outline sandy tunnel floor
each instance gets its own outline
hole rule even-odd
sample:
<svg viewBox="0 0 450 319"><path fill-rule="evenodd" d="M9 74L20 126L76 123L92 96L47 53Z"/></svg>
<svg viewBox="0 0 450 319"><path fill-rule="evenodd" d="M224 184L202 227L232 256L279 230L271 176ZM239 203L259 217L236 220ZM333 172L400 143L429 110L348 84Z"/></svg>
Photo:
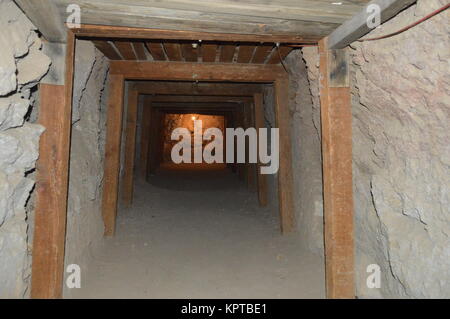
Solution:
<svg viewBox="0 0 450 319"><path fill-rule="evenodd" d="M74 292L75 298L324 298L324 268L323 259L301 249L296 235L282 236L279 231L278 214L258 207L256 194L250 192L238 178L228 170L205 170L195 171L165 170L152 177L151 182L137 181L133 208L121 209L119 213L116 236L106 241L99 254L95 256L82 278L82 287Z"/></svg>

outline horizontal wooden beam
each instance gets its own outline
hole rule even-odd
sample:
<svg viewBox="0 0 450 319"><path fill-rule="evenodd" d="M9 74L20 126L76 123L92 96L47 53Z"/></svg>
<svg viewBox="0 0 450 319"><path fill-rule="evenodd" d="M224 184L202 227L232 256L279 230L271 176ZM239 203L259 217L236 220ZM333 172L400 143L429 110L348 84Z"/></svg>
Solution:
<svg viewBox="0 0 450 319"><path fill-rule="evenodd" d="M202 32L157 29L135 28L116 26L95 25L83 24L78 28L71 29L78 37L101 38L123 38L146 39L152 39L156 40L163 39L168 40L215 41L254 42L268 42L272 43L281 42L279 43L306 44L317 43L319 39L308 39L295 35L283 35L271 34L267 35L257 34L246 34Z"/></svg>
<svg viewBox="0 0 450 319"><path fill-rule="evenodd" d="M122 75L128 80L171 80L218 81L253 82L272 82L278 78L286 76L286 73L282 67L277 65L262 65L240 64L198 63L176 62L150 62L128 61L111 61L110 68L110 74L115 75Z"/></svg>
<svg viewBox="0 0 450 319"><path fill-rule="evenodd" d="M250 83L243 84L239 83L225 83L203 82L174 82L152 81L150 82L135 82L134 85L140 94L157 95L185 95L196 96L200 95L207 96L253 96L254 93L262 93L262 85Z"/></svg>
<svg viewBox="0 0 450 319"><path fill-rule="evenodd" d="M363 9L349 20L336 29L328 38L328 45L330 49L340 49L344 48L368 33L374 29L370 29L367 22L371 13L366 11L369 5L379 5L381 12L381 22L384 22L390 19L409 6L415 3L418 0L373 0Z"/></svg>
<svg viewBox="0 0 450 319"><path fill-rule="evenodd" d="M232 103L248 101L252 101L252 97L238 96L201 96L179 95L158 95L152 97L152 101L156 103L161 102L178 102L187 103L216 102L228 102Z"/></svg>

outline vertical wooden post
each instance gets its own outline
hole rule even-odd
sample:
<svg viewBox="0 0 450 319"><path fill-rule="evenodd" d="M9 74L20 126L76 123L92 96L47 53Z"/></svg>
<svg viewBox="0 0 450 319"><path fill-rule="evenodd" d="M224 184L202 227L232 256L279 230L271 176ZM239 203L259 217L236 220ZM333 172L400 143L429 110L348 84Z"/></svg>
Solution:
<svg viewBox="0 0 450 319"><path fill-rule="evenodd" d="M75 38L73 33L69 30L66 48L65 73L64 85L40 84L40 91L39 123L46 128L40 139L40 156L37 163L36 178L36 193L35 224L33 244L32 275L31 280L31 298L42 299L62 298L66 225L68 186L72 103L74 58L75 50Z"/></svg>
<svg viewBox="0 0 450 319"><path fill-rule="evenodd" d="M148 159L149 151L151 120L151 98L146 96L144 99L143 110L141 124L141 147L140 162L141 176L146 177L147 175L147 163Z"/></svg>
<svg viewBox="0 0 450 319"><path fill-rule="evenodd" d="M279 163L278 182L279 206L281 222L281 229L283 233L288 233L295 230L295 217L293 199L293 185L292 162L292 157L290 127L290 118L288 100L288 94L289 82L287 77L285 78L280 78L275 81L276 109L276 118L277 126L279 129L279 155L280 153Z"/></svg>
<svg viewBox="0 0 450 319"><path fill-rule="evenodd" d="M266 175L261 174L261 163L259 160L259 154L258 156L257 173L258 193L258 197L260 206L267 206L268 202L267 191L267 182ZM258 133L260 128L265 128L264 115L263 99L263 95L257 92L254 96L254 107L255 127ZM258 135L258 154L259 152L259 133Z"/></svg>
<svg viewBox="0 0 450 319"><path fill-rule="evenodd" d="M136 137L137 121L138 101L139 95L137 89L130 89L128 93L127 119L126 136L125 150L124 167L124 174L122 180L122 198L125 206L131 206L133 199L134 173L134 167L136 147Z"/></svg>
<svg viewBox="0 0 450 319"><path fill-rule="evenodd" d="M321 82L321 111L322 133L324 211L325 225L325 250L327 298L354 298L354 253L353 230L352 157L352 125L351 102L349 82L348 56L346 50L328 50L327 39L323 39L319 45Z"/></svg>
<svg viewBox="0 0 450 319"><path fill-rule="evenodd" d="M116 222L119 182L120 160L120 154L122 130L123 105L124 91L124 79L122 75L110 75L109 83L110 87L107 114L107 125L104 168L102 211L105 228L105 236L113 236L115 232L115 226Z"/></svg>

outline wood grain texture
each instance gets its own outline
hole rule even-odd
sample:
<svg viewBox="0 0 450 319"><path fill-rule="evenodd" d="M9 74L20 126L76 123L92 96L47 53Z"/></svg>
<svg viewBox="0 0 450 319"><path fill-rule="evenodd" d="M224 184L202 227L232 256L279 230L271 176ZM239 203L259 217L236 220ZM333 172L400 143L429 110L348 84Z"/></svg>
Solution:
<svg viewBox="0 0 450 319"><path fill-rule="evenodd" d="M187 82L174 82L170 83L163 81L154 81L151 83L138 81L140 82L134 82L135 86L141 94L147 94L151 95L158 94L170 95L175 93L178 95L185 95L196 96L200 95L217 96L228 96L251 97L254 93L258 93L262 92L262 88L261 84L248 83L244 84L238 83L223 83L201 82L197 83Z"/></svg>
<svg viewBox="0 0 450 319"><path fill-rule="evenodd" d="M120 156L120 148L122 132L123 103L124 93L124 78L120 75L110 75L109 82L110 87L109 91L107 115L107 126L105 152L103 188L102 211L105 228L105 236L113 236L115 232L119 184Z"/></svg>
<svg viewBox="0 0 450 319"><path fill-rule="evenodd" d="M155 61L166 61L166 56L163 48L162 43L153 41L148 41L147 43L146 41L146 46L152 56Z"/></svg>
<svg viewBox="0 0 450 319"><path fill-rule="evenodd" d="M257 172L258 194L259 204L263 207L267 206L268 202L268 195L267 182L266 175L261 174L260 170L262 166L258 156L258 168ZM259 129L265 128L264 114L263 99L263 95L260 93L256 93L254 96L255 127L259 133ZM259 145L259 139L257 144ZM258 148L259 151L259 146Z"/></svg>
<svg viewBox="0 0 450 319"><path fill-rule="evenodd" d="M278 47L280 48L274 48L274 51L273 49L272 53L268 59L267 64L277 64L281 63L293 49L294 48L283 46Z"/></svg>
<svg viewBox="0 0 450 319"><path fill-rule="evenodd" d="M233 62L234 54L235 56L236 45L232 44L223 44L225 45L221 45L221 48L219 61L223 63L229 63Z"/></svg>
<svg viewBox="0 0 450 319"><path fill-rule="evenodd" d="M137 115L138 109L138 99L139 95L137 90L133 89L128 90L127 116L126 125L125 152L124 165L124 171L122 179L122 198L124 205L128 207L132 205L133 200L134 182L134 169L136 146Z"/></svg>
<svg viewBox="0 0 450 319"><path fill-rule="evenodd" d="M212 44L204 43L201 45L202 57L202 61L205 62L215 62L216 60L216 56L217 44Z"/></svg>
<svg viewBox="0 0 450 319"><path fill-rule="evenodd" d="M272 51L274 47L274 45L272 44L264 44L259 46L258 46L255 51L254 55L251 61L251 63L260 64L264 63L269 55Z"/></svg>
<svg viewBox="0 0 450 319"><path fill-rule="evenodd" d="M67 207L68 173L69 144L68 139L70 128L70 113L65 106L65 90L64 86L40 84L40 102L39 123L46 128L40 139L40 155L37 165L36 188L36 200L34 228L32 276L32 284L31 297L40 299L62 298L64 264L65 231Z"/></svg>
<svg viewBox="0 0 450 319"><path fill-rule="evenodd" d="M114 44L120 53L124 60L137 60L137 58L132 45L131 42L123 41L114 41Z"/></svg>
<svg viewBox="0 0 450 319"><path fill-rule="evenodd" d="M328 298L355 298L354 283L354 241L353 218L353 194L352 171L352 122L350 88L346 87L332 88L329 84L330 71L329 66L333 64L329 61L333 56L328 48L327 39L320 41L319 49L320 57L321 90L320 94L321 100L321 114L322 136L324 210L325 226L324 231L325 237L326 285Z"/></svg>
<svg viewBox="0 0 450 319"><path fill-rule="evenodd" d="M247 82L270 82L280 76L284 76L285 72L281 66L275 65L230 64L187 63L169 62L151 62L129 61L111 61L111 74L118 74L122 75L129 80L149 80L153 79L158 80L191 80L206 81L210 80L217 81L224 81L229 80Z"/></svg>
<svg viewBox="0 0 450 319"><path fill-rule="evenodd" d="M190 62L198 62L198 48L197 43L182 43L181 46L182 54L184 58L185 61Z"/></svg>
<svg viewBox="0 0 450 319"><path fill-rule="evenodd" d="M147 60L146 50L143 42L132 42L132 44L138 60L144 61Z"/></svg>
<svg viewBox="0 0 450 319"><path fill-rule="evenodd" d="M97 49L103 53L108 59L113 60L122 60L122 58L117 52L115 48L107 41L92 41Z"/></svg>
<svg viewBox="0 0 450 319"><path fill-rule="evenodd" d="M256 46L254 45L249 45L241 44L239 47L237 62L240 63L249 63L251 60L253 56Z"/></svg>
<svg viewBox="0 0 450 319"><path fill-rule="evenodd" d="M151 98L150 96L144 98L143 113L141 123L141 145L140 164L141 176L145 178L147 175L147 171L148 153L148 149L150 141L151 115L152 113Z"/></svg>
<svg viewBox="0 0 450 319"><path fill-rule="evenodd" d="M179 43L173 42L165 42L164 44L163 42L164 49L166 53L169 60L172 61L183 61L183 59L181 51L181 47Z"/></svg>
<svg viewBox="0 0 450 319"><path fill-rule="evenodd" d="M277 126L279 129L279 152L280 156L279 160L278 183L279 208L281 221L281 229L282 233L287 233L295 231L295 215L294 211L293 190L292 154L291 138L290 131L290 119L288 99L288 93L289 83L288 78L284 77L275 81L275 103L276 101L275 109Z"/></svg>

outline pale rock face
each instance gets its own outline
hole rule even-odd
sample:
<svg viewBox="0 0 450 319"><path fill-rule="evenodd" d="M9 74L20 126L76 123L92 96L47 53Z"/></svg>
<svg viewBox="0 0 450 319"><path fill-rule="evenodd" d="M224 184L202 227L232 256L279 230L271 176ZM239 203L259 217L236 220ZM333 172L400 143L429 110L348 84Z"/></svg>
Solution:
<svg viewBox="0 0 450 319"><path fill-rule="evenodd" d="M33 180L25 176L34 168L38 156L39 138L44 130L42 126L25 121L25 117L34 102L34 98L31 94L31 90L47 72L51 60L40 51L41 43L31 23L12 0L1 0L0 6L0 154L0 298L18 298L25 297L28 289L30 269L30 255L29 248L31 242L27 235L27 217L25 207L35 184Z"/></svg>
<svg viewBox="0 0 450 319"><path fill-rule="evenodd" d="M374 42L354 43L352 52L354 65L352 69L353 82L354 172L356 239L357 244L356 261L362 272L366 266L359 256L370 256L372 262L381 265L383 277L379 293L382 297L439 298L450 298L450 204L448 186L450 124L450 42L449 38L450 28L444 13L417 27L393 38ZM384 25L369 36L385 34L397 30L442 6L444 1L429 1L419 0L417 6L413 6ZM358 295L365 297L373 294L362 280L358 283Z"/></svg>

